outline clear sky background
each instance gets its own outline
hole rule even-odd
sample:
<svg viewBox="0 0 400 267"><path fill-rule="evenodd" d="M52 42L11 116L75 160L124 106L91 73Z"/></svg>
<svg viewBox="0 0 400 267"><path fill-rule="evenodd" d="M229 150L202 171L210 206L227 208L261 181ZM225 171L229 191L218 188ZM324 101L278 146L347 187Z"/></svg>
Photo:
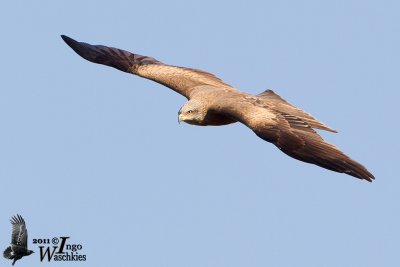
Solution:
<svg viewBox="0 0 400 267"><path fill-rule="evenodd" d="M80 243L87 258L87 263L51 263L47 266L169 266L173 267L300 266L400 266L400 220L399 133L400 5L398 1L186 1L70 1L7 1L0 2L1 48L0 73L0 168L1 186L0 233L2 250L10 241L10 217L18 212L24 216L29 230L30 246L36 253L17 262L17 266L40 266L38 248L31 239L67 235L73 243ZM81 41L112 46L154 57L169 64L198 68L212 72L238 89L255 94L271 89L337 130L338 134L320 132L323 137L366 166L376 177L376 182L370 183L294 160L280 152L276 147L257 138L250 130L239 124L222 127L198 127L177 123L177 112L186 99L156 83L82 60L61 40L60 33ZM9 266L12 262L1 259L1 266Z"/></svg>

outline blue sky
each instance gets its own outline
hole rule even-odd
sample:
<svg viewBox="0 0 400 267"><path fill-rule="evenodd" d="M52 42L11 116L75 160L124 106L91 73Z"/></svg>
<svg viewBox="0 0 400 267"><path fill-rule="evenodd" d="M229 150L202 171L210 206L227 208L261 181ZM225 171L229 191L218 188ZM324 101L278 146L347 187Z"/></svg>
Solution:
<svg viewBox="0 0 400 267"><path fill-rule="evenodd" d="M398 122L400 45L398 12L400 5L397 1L234 1L90 1L2 1L0 5L2 32L0 71L0 174L2 178L0 224L1 246L5 248L10 240L10 216L21 213L28 223L30 246L36 253L17 262L18 266L41 266L37 245L32 244L32 239L66 235L75 243L80 243L87 258L87 263L49 263L49 267L76 264L96 266L319 266L394 266L399 264L400 182L396 169L399 163ZM186 99L159 84L85 61L63 43L59 34L65 34L81 41L112 46L154 57L169 64L198 68L212 72L238 89L255 94L271 89L337 130L338 134L320 132L323 137L366 166L377 178L372 184L291 159L240 124L218 127L198 127L177 123L177 112ZM2 259L2 265L12 264Z"/></svg>

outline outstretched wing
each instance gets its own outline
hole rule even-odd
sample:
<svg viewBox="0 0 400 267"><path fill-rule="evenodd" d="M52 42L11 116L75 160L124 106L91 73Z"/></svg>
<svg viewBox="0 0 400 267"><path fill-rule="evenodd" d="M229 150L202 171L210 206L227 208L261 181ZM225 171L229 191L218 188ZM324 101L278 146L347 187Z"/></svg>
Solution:
<svg viewBox="0 0 400 267"><path fill-rule="evenodd" d="M219 111L225 115L234 118L243 123L256 133L256 135L264 140L272 143L277 146L280 150L291 157L304 162L311 163L336 172L345 173L360 179L371 181L375 178L365 167L353 160L342 152L336 147L326 142L312 129L308 123L297 117L292 114L276 111L256 101L251 102L248 98L245 100L228 102L220 107Z"/></svg>
<svg viewBox="0 0 400 267"><path fill-rule="evenodd" d="M153 58L131 53L121 49L99 45L93 45L86 43L76 41L69 37L61 35L62 39L78 54L85 59L92 62L113 67L119 70L130 73L155 81L168 87L186 97L190 98L191 91L198 86L205 85L209 85L233 90L233 88L211 73L195 69L179 67L167 65Z"/></svg>
<svg viewBox="0 0 400 267"><path fill-rule="evenodd" d="M323 123L314 118L312 115L296 107L289 103L278 95L272 90L267 90L257 95L262 100L266 103L268 107L279 112L290 114L295 116L307 123L307 124L313 128L318 129L324 130L332 132L337 132Z"/></svg>
<svg viewBox="0 0 400 267"><path fill-rule="evenodd" d="M293 122L289 123L290 127L289 128L282 122L282 118L279 118L277 126L272 129L257 128L252 130L261 138L275 144L281 151L290 156L301 161L314 164L330 170L350 175L360 179L364 179L371 182L374 178L374 177L364 166L353 160L342 152L337 147L326 142L314 131L309 128L301 129L293 127L293 123L299 123L298 118ZM284 120L288 119L283 116Z"/></svg>
<svg viewBox="0 0 400 267"><path fill-rule="evenodd" d="M16 215L18 216L13 216L11 220L10 221L12 225L12 235L11 244L14 246L22 247L26 249L27 247L27 243L28 233L26 227L25 222L21 215Z"/></svg>

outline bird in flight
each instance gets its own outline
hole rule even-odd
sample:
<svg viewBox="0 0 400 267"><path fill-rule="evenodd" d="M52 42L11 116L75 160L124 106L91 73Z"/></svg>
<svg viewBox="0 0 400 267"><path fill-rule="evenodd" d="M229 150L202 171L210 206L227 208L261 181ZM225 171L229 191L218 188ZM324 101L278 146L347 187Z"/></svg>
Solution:
<svg viewBox="0 0 400 267"><path fill-rule="evenodd" d="M308 113L292 105L271 90L267 90L257 95L252 95L242 92L231 86L212 74L201 70L170 65L165 64L153 58L131 53L121 49L99 45L93 45L75 40L62 34L62 38L78 55L91 62L110 66L119 70L152 80L165 86L189 99L178 112L178 120L194 125L203 126L219 126L239 122L251 129L258 137L277 146L280 150L289 156L298 160L316 165L336 172L343 173L372 182L374 177L364 166L348 157L335 146L324 141L314 129L326 130L332 132L337 132L316 119Z"/></svg>
<svg viewBox="0 0 400 267"><path fill-rule="evenodd" d="M28 250L27 245L28 234L25 222L21 215L17 215L12 217L11 222L12 226L12 230L11 245L7 247L3 253L3 256L7 259L13 259L12 265L14 265L16 261L20 259L25 256L31 255L35 251Z"/></svg>

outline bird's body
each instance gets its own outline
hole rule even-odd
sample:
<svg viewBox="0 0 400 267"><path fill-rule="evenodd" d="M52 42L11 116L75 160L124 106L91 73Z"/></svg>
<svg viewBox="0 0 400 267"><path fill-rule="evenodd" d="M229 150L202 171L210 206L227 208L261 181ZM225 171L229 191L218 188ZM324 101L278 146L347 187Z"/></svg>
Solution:
<svg viewBox="0 0 400 267"><path fill-rule="evenodd" d="M258 95L252 95L242 92L231 86L212 74L204 71L167 65L153 58L132 53L120 49L99 45L92 45L76 41L66 36L62 36L65 42L77 53L84 58L92 62L105 65L155 81L168 87L189 99L180 110L178 115L180 120L193 125L204 126L219 126L239 122L251 129L255 134L264 140L273 143L286 154L294 158L305 162L314 164L333 171L345 173L361 179L371 181L375 178L365 167L350 158L334 146L326 142L318 135L314 129L318 129L337 132L316 119L308 113L292 105L270 90L265 91Z"/></svg>
<svg viewBox="0 0 400 267"><path fill-rule="evenodd" d="M25 223L24 219L19 215L12 217L11 221L12 227L12 238L10 246L3 252L3 256L7 259L13 260L12 266L16 261L20 259L25 256L32 255L33 251L27 249L27 244L28 234Z"/></svg>

